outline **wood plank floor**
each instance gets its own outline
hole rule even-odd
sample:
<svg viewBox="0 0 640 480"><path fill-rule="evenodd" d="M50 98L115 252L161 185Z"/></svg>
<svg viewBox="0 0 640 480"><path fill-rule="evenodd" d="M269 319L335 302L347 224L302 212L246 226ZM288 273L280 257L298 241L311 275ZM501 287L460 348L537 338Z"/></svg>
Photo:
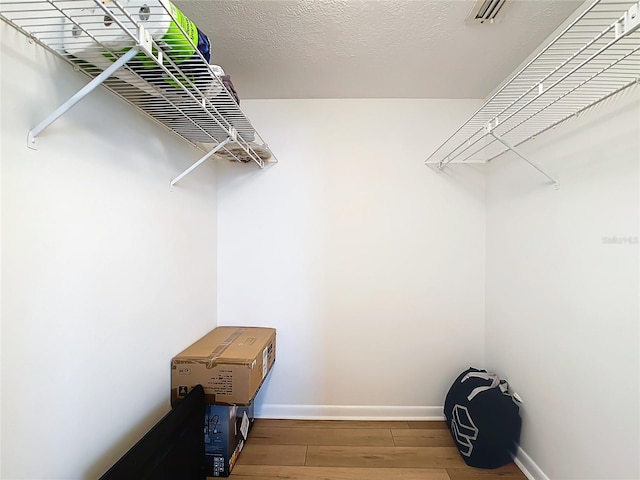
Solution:
<svg viewBox="0 0 640 480"><path fill-rule="evenodd" d="M231 476L235 480L283 479L296 480L526 480L525 476L513 463L494 470L477 469L466 466L454 444L445 422L323 421L306 421L257 419Z"/></svg>

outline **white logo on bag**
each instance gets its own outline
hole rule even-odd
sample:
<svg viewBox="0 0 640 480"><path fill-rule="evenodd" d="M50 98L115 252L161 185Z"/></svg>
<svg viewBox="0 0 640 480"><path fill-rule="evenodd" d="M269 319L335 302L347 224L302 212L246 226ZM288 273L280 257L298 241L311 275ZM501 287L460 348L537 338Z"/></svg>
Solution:
<svg viewBox="0 0 640 480"><path fill-rule="evenodd" d="M459 446L459 450L461 454L467 457L470 457L473 449L473 440L476 440L478 435L479 430L475 425L469 413L468 409L464 406L457 404L453 407L451 426L451 430L454 437Z"/></svg>

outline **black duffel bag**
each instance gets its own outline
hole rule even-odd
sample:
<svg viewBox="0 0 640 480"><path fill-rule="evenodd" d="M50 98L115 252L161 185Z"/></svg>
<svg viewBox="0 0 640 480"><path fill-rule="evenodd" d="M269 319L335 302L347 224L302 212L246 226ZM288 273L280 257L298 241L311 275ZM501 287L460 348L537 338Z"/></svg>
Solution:
<svg viewBox="0 0 640 480"><path fill-rule="evenodd" d="M467 465L474 467L493 469L512 462L516 452L520 434L521 422L519 411L519 399L510 393L507 382L484 370L469 368L458 376L446 396L444 408L445 418L457 447Z"/></svg>

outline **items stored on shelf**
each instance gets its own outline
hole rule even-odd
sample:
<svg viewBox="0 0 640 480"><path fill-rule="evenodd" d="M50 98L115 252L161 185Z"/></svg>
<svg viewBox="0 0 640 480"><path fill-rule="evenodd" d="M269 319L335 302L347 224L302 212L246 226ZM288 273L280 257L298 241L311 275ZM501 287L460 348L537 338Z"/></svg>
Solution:
<svg viewBox="0 0 640 480"><path fill-rule="evenodd" d="M230 80L219 75L218 67L210 65L211 47L209 37L167 0L19 0L0 0L0 18L52 52L66 60L92 79L90 83L29 132L28 147L37 148L37 136L97 86L103 85L117 95L199 148L219 147L219 153L254 162L261 167L276 160L239 107L239 100ZM233 146L230 152L225 150L226 145Z"/></svg>

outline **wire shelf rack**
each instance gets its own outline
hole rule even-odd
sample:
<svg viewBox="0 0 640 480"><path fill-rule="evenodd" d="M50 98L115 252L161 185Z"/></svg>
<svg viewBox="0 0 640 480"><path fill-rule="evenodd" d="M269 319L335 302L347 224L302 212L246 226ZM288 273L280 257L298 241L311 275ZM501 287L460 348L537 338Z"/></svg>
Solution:
<svg viewBox="0 0 640 480"><path fill-rule="evenodd" d="M28 143L31 148L37 148L36 136L97 86L102 85L167 128L207 153L197 164L172 181L172 185L212 155L244 163L254 162L262 168L268 163L277 160L240 108L233 95L198 48L198 28L167 0L0 0L0 18L48 50L61 57L90 78L90 83L29 133Z"/></svg>
<svg viewBox="0 0 640 480"><path fill-rule="evenodd" d="M450 163L475 162L488 162L510 150L523 157L516 147L609 97L640 81L640 2L626 0L596 0L510 79L501 86L476 112L424 161L442 168ZM556 183L558 182L534 164L529 162Z"/></svg>

